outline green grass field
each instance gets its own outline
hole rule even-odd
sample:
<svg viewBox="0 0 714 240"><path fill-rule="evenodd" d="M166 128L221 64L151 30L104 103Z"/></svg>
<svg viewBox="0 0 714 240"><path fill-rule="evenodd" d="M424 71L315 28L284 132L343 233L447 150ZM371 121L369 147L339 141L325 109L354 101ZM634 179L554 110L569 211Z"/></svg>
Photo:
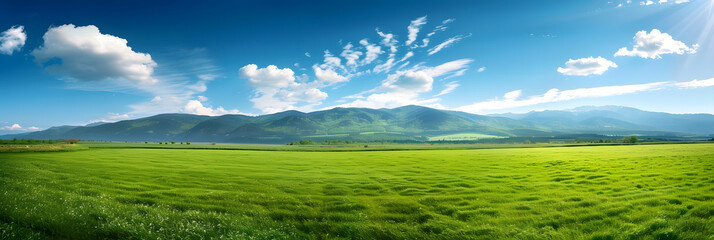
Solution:
<svg viewBox="0 0 714 240"><path fill-rule="evenodd" d="M177 149L103 148L67 152L0 153L0 239L62 238L67 239L105 238L140 239L220 238L225 239L455 239L712 239L714 232L714 144L664 144L659 145L603 146L454 150L323 152Z"/></svg>

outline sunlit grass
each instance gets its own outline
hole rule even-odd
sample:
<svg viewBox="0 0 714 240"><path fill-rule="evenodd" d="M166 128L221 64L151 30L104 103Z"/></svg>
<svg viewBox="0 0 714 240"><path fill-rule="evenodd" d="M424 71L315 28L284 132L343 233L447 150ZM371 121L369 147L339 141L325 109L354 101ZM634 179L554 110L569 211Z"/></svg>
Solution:
<svg viewBox="0 0 714 240"><path fill-rule="evenodd" d="M219 238L291 239L298 238L393 239L492 239L496 238L537 239L706 239L714 234L714 145L710 144L459 150L344 152L236 151L163 149L92 149L84 151L47 153L0 153L0 238L158 238L167 239L212 237Z"/></svg>

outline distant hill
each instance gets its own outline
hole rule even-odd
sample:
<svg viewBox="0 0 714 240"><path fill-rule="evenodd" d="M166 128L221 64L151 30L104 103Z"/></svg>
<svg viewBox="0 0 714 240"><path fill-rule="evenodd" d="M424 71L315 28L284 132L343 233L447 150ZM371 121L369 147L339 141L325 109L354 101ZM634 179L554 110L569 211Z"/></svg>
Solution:
<svg viewBox="0 0 714 240"><path fill-rule="evenodd" d="M681 133L700 136L714 134L714 115L708 114L675 114L645 111L634 108L618 106L586 106L567 110L532 111L524 114L497 114L489 116L507 117L512 119L530 122L547 127L554 131L560 131L582 133L618 134L622 133L635 132L647 134L660 134Z"/></svg>
<svg viewBox="0 0 714 240"><path fill-rule="evenodd" d="M565 111L545 111L520 114L479 115L453 111L441 110L418 106L405 106L392 109L338 108L308 113L289 111L260 116L228 115L214 117L188 114L162 114L144 118L108 123L92 124L85 126L61 126L35 132L0 136L5 139L14 137L40 139L76 138L86 140L115 141L184 141L207 142L262 143L283 143L301 139L326 140L333 139L363 141L427 140L436 136L447 136L453 140L456 136L499 137L549 137L576 134L678 136L689 135L705 136L714 134L714 115L704 114L675 114L648 112L632 108L614 106L594 107L583 107Z"/></svg>

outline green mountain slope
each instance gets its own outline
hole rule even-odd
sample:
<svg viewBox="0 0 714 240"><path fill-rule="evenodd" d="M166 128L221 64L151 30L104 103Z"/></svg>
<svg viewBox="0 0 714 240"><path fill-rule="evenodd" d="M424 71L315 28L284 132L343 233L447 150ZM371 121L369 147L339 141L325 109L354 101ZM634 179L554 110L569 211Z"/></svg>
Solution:
<svg viewBox="0 0 714 240"><path fill-rule="evenodd" d="M289 111L260 116L228 115L214 117L185 114L164 114L143 118L112 123L94 124L80 127L70 126L55 127L39 132L1 136L4 138L26 138L43 139L76 138L88 140L137 141L178 141L256 143L282 143L302 139L312 139L317 141L333 139L367 141L410 140L427 140L439 136L545 137L570 134L651 135L677 135L683 133L714 134L714 116L706 114L687 114L683 115L647 112L630 108L608 106L604 107L585 107L567 111L546 111L523 114L507 114L488 116L416 106L405 106L392 109L338 108L308 113Z"/></svg>

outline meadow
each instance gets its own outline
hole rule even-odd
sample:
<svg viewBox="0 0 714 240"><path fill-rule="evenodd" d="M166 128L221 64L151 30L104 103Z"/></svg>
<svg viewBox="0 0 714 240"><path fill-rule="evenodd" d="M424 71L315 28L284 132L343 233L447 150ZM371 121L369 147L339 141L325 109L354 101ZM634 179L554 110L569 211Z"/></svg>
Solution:
<svg viewBox="0 0 714 240"><path fill-rule="evenodd" d="M194 239L205 238L228 239L675 239L712 239L714 232L714 144L678 144L488 149L434 149L430 150L326 152L195 149L146 149L137 144L129 149L115 144L75 151L57 152L0 153L0 239L80 239L99 238L122 239Z"/></svg>

